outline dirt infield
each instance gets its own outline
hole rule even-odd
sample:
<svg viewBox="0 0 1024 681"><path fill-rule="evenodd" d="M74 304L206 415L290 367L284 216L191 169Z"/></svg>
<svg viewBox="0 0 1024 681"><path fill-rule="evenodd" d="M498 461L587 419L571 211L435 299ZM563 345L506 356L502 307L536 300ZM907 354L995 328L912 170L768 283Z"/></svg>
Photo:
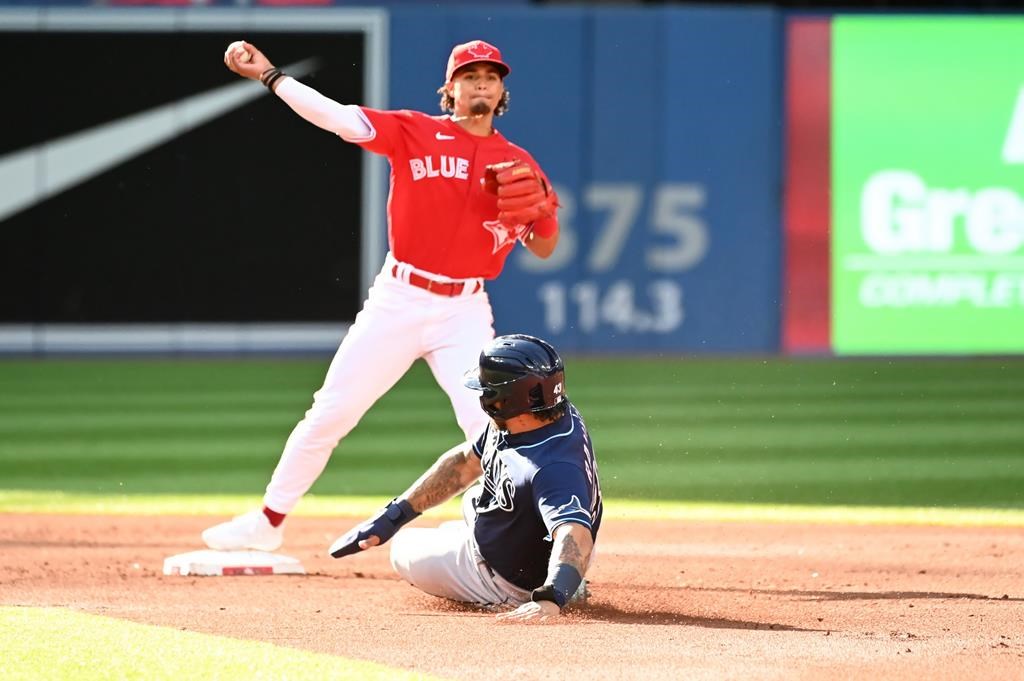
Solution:
<svg viewBox="0 0 1024 681"><path fill-rule="evenodd" d="M283 552L301 559L311 574L304 577L172 577L161 574L165 556L201 548L198 534L212 519L203 517L115 517L4 515L0 527L0 605L68 607L90 613L357 658L457 679L506 678L869 679L1024 679L1024 530L1017 528L965 528L605 521L591 575L593 599L555 624L543 626L501 625L488 612L454 606L424 595L396 578L382 549L338 561L325 556L328 543L352 524L348 519L292 518Z"/></svg>

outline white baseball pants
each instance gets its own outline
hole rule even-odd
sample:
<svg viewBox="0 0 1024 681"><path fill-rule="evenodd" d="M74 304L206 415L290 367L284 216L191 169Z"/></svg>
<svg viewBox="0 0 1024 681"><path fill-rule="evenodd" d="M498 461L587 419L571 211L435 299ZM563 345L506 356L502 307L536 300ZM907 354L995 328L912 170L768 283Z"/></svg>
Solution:
<svg viewBox="0 0 1024 681"><path fill-rule="evenodd" d="M476 515L471 506L471 498L480 491L474 487L463 496L463 520L446 522L436 528L407 527L400 530L391 540L390 558L392 566L400 576L412 585L428 594L456 601L484 605L506 605L517 606L531 600L531 592L514 585L492 571L482 557L473 536L472 523Z"/></svg>
<svg viewBox="0 0 1024 681"><path fill-rule="evenodd" d="M462 296L444 297L407 283L409 271L444 281L442 277L415 270L389 256L370 289L367 300L341 344L329 368L322 387L314 393L312 406L292 431L264 496L266 506L281 513L289 513L322 473L335 447L356 425L369 408L405 374L416 359L424 357L440 387L448 394L458 423L467 440L475 440L489 422L479 403L479 395L462 384L463 372L477 365L481 348L494 337L493 315L487 294L471 280ZM437 453L425 452L425 461ZM399 279L391 274L398 265Z"/></svg>

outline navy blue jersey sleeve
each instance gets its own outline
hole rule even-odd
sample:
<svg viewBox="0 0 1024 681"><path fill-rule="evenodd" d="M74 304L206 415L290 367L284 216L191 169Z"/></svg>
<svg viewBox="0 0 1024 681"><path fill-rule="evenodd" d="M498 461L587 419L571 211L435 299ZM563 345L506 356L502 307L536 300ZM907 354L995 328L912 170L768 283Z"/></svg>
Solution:
<svg viewBox="0 0 1024 681"><path fill-rule="evenodd" d="M477 440L472 444L473 452L481 459L486 442L491 426L489 423Z"/></svg>
<svg viewBox="0 0 1024 681"><path fill-rule="evenodd" d="M537 471L532 482L533 495L538 510L549 533L553 533L558 526L568 522L578 523L593 530L591 488L584 470L573 464L560 462L546 465Z"/></svg>

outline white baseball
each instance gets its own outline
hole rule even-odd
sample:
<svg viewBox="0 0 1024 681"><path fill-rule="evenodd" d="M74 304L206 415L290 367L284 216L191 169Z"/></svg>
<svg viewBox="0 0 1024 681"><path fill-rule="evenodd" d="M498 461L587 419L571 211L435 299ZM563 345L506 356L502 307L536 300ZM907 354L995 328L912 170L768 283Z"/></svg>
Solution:
<svg viewBox="0 0 1024 681"><path fill-rule="evenodd" d="M230 53L234 53L236 60L241 63L248 63L251 59L251 54L244 48L244 41L235 41L229 45L227 51Z"/></svg>

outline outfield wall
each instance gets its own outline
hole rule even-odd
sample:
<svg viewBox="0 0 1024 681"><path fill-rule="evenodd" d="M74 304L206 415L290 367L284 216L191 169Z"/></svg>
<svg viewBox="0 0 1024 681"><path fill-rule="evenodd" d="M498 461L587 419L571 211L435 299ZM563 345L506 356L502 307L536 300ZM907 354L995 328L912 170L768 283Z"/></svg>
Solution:
<svg viewBox="0 0 1024 681"><path fill-rule="evenodd" d="M773 352L778 349L781 75L778 13L768 9L699 9L670 7L638 9L451 10L393 11L391 26L391 106L435 110L447 52L452 44L476 35L498 45L514 70L506 81L512 96L510 113L497 123L508 136L528 148L555 181L562 203L562 240L553 258L541 263L524 251L511 258L500 280L490 287L499 332L526 331L550 338L560 347L598 351Z"/></svg>
<svg viewBox="0 0 1024 681"><path fill-rule="evenodd" d="M366 70L369 49L346 60L331 59L330 22L345 11L192 9L106 10L50 10L32 27L12 34L10 14L0 23L7 47L35 55L19 73L26 96L18 120L0 141L0 169L14 178L0 189L0 223L14 238L1 257L4 289L21 291L0 304L0 341L9 349L28 338L32 350L46 352L53 325L145 324L150 337L164 325L189 325L347 322L382 255L383 168L362 168L367 192L345 179L360 168L351 149L331 148L330 140L263 96L218 117L191 123L187 107L173 105L168 116L187 121L152 148L68 180L67 159L54 157L81 131L205 91L217 93L233 82L210 45L240 33L262 42L269 54L316 62L307 81L342 100L369 101L357 91L378 84ZM562 242L555 257L542 263L518 253L499 282L490 285L500 332L525 331L549 337L566 350L772 352L778 348L780 63L778 13L767 9L420 8L395 5L372 41L386 41L386 88L376 105L434 111L450 45L474 36L500 45L514 68L507 85L513 93L512 112L499 122L504 133L533 152L556 183L562 202ZM74 49L88 55L90 73L104 73L99 83L67 73L54 60ZM138 57L149 38L172 71L152 78ZM297 16L322 27L302 27L290 18L275 32L275 22ZM274 196L287 196L300 210L291 215ZM53 93L69 92L83 116Z"/></svg>
<svg viewBox="0 0 1024 681"><path fill-rule="evenodd" d="M789 23L787 187L787 301L783 327L784 349L793 352L833 352L844 355L889 354L1006 354L1024 351L1024 80L1019 67L1024 59L1024 16L916 16L793 18Z"/></svg>
<svg viewBox="0 0 1024 681"><path fill-rule="evenodd" d="M561 199L562 243L547 262L517 251L490 290L499 333L521 331L546 336L569 352L965 354L1023 352L1024 162L1024 84L1011 68L1023 58L1024 18L803 17L756 7L430 6L397 2L377 10L196 8L0 10L0 50L22 65L10 78L23 100L0 137L0 289L13 293L0 298L0 352L333 350L384 256L386 164L307 125L252 83L242 83L220 66L218 46L244 35L331 97L379 106L435 111L447 53L453 44L476 36L498 44L511 64L512 109L498 127L533 153L553 178ZM150 122L160 116L168 134L119 157L101 144L106 167L79 141L107 125ZM140 61L146 45L160 45L158 64ZM88 67L71 73L61 63L70 52ZM110 130L118 144L135 134ZM948 83L964 96L943 96Z"/></svg>

